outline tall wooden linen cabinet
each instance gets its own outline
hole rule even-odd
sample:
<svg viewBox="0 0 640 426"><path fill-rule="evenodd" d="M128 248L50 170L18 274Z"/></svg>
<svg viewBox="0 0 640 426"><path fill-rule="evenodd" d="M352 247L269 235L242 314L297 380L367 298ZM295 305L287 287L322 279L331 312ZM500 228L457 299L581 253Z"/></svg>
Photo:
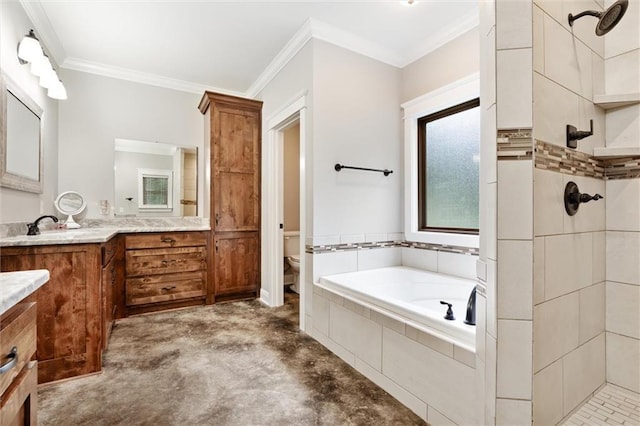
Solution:
<svg viewBox="0 0 640 426"><path fill-rule="evenodd" d="M261 144L261 116L262 102L206 91L198 108L205 117L205 133L209 137L205 144L205 157L210 174L210 184L207 193L209 197L208 211L211 222L210 271L213 293L207 303L257 297L260 290L260 264Z"/></svg>

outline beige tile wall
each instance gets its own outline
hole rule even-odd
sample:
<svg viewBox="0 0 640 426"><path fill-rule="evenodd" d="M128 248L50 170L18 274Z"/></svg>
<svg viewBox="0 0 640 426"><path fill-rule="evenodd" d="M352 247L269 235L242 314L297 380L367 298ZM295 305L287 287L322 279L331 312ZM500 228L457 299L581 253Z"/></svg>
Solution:
<svg viewBox="0 0 640 426"><path fill-rule="evenodd" d="M606 381L640 393L640 214L640 178L611 181L606 182L607 197L606 210L607 231L606 242ZM630 0L628 12L615 28L607 34L605 42L605 82L606 94L640 92L640 0ZM608 111L606 115L606 147L640 147L640 104Z"/></svg>

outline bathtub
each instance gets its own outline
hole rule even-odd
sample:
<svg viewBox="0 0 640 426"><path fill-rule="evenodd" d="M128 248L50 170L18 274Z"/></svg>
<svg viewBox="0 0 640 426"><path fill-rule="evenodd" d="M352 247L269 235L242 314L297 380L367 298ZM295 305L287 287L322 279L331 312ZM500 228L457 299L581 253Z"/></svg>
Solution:
<svg viewBox="0 0 640 426"><path fill-rule="evenodd" d="M435 335L435 336L475 351L475 327L464 323L468 298L475 285L475 281L402 266L398 266L347 273L323 276L319 280L317 286L387 315ZM455 320L445 320L444 316L448 306L440 304L441 300L452 304Z"/></svg>

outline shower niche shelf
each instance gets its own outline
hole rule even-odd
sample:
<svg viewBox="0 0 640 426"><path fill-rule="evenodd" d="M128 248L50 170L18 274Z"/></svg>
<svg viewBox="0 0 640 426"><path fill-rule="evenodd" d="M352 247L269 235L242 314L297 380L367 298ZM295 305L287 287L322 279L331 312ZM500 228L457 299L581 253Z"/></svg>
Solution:
<svg viewBox="0 0 640 426"><path fill-rule="evenodd" d="M595 95L593 100L594 104L606 110L611 109L639 104L640 104L640 92L635 93L616 94L610 95Z"/></svg>
<svg viewBox="0 0 640 426"><path fill-rule="evenodd" d="M625 157L636 158L640 158L640 147L605 147L601 148L594 148L593 153L593 157L600 159L618 158Z"/></svg>

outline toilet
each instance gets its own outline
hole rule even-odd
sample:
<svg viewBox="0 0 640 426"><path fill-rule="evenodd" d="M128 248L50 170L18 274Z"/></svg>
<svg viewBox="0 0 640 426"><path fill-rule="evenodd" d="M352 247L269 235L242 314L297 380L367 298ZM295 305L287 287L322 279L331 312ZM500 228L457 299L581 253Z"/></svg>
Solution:
<svg viewBox="0 0 640 426"><path fill-rule="evenodd" d="M299 282L300 260L300 256L299 252L300 242L299 231L284 231L284 245L283 247L284 255L293 272L294 281L290 288L299 294Z"/></svg>

